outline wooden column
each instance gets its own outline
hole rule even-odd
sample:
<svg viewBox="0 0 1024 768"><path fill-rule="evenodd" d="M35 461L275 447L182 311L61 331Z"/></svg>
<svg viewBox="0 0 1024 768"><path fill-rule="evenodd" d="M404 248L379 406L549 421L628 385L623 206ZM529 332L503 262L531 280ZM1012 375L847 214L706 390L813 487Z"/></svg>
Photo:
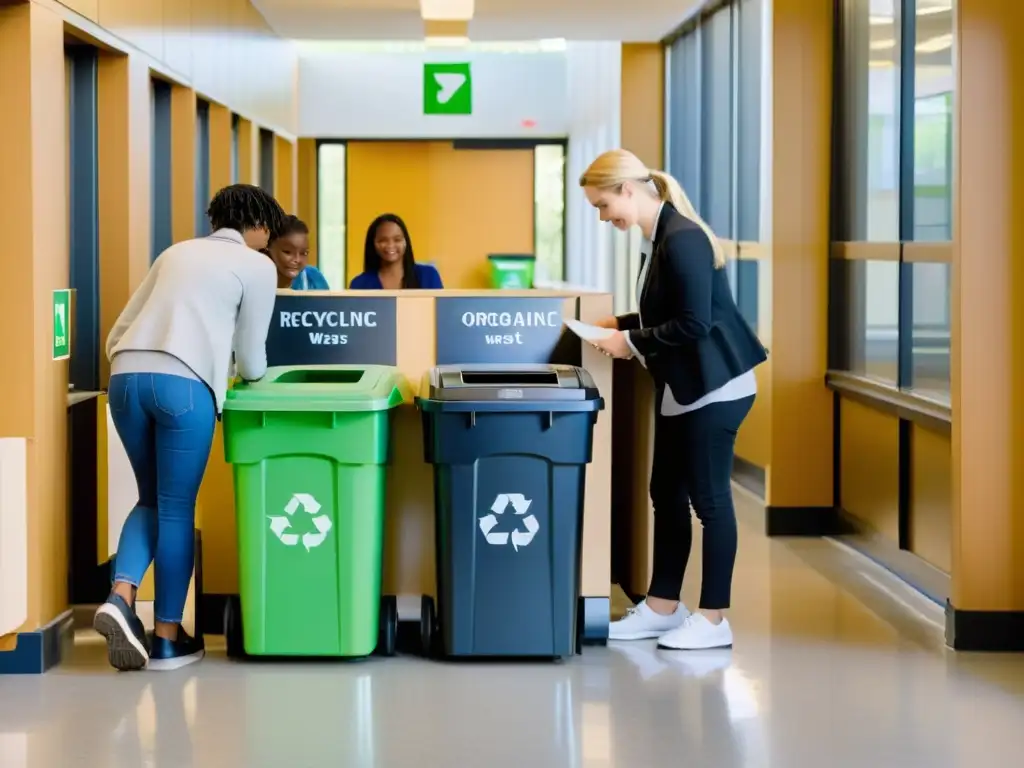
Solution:
<svg viewBox="0 0 1024 768"><path fill-rule="evenodd" d="M101 53L98 68L99 229L101 344L105 343L107 335L133 292L147 273L150 263L151 193L151 166L150 83L148 70L143 62L121 55ZM109 364L105 354L101 354L101 383L105 388L109 375Z"/></svg>
<svg viewBox="0 0 1024 768"><path fill-rule="evenodd" d="M274 193L275 197L288 214L295 214L297 209L296 191L297 187L297 148L295 143L279 136L275 136L274 169Z"/></svg>
<svg viewBox="0 0 1024 768"><path fill-rule="evenodd" d="M623 43L621 56L621 146L635 154L649 167L659 169L664 167L665 50L660 43Z"/></svg>
<svg viewBox="0 0 1024 768"><path fill-rule="evenodd" d="M255 185L259 185L259 128L251 121L243 118L239 120L238 130L239 134L239 183Z"/></svg>
<svg viewBox="0 0 1024 768"><path fill-rule="evenodd" d="M0 99L6 114L0 125L0 225L6 233L20 233L18 250L5 255L18 277L0 284L0 322L7 330L0 341L0 356L9 374L0 379L0 437L26 438L27 538L27 606L21 632L35 632L68 610L67 579L66 422L68 361L52 361L53 291L69 285L68 226L68 185L66 169L66 110L63 21L35 2L0 6ZM32 662L32 646L40 637L0 637L0 666ZM39 650L35 650L34 668L21 670L39 672Z"/></svg>
<svg viewBox="0 0 1024 768"><path fill-rule="evenodd" d="M172 90L171 123L172 169L171 173L172 223L173 241L179 242L196 237L196 159L197 143L196 130L197 112L195 91L191 88L175 85Z"/></svg>
<svg viewBox="0 0 1024 768"><path fill-rule="evenodd" d="M316 140L306 138L297 140L297 157L298 163L297 182L298 186L297 201L297 215L306 223L310 230L310 264L317 265L318 259L318 167L317 144Z"/></svg>
<svg viewBox="0 0 1024 768"><path fill-rule="evenodd" d="M957 157L953 224L952 427L953 457L953 547L951 600L947 610L947 641L956 649L1024 650L1024 485L1021 481L1021 452L1024 448L1024 343L1024 238L1019 223L1024 197L1024 93L1024 49L1018 40L1024 12L1017 0L959 0L954 41L957 66Z"/></svg>
<svg viewBox="0 0 1024 768"><path fill-rule="evenodd" d="M770 320L761 329L761 338L770 351L770 388L766 394L770 432L770 462L766 475L767 528L769 533L820 534L833 512L833 398L823 383L827 367L829 215L831 152L833 0L773 0L770 16L771 76L771 161L761 172L770 174L771 200L767 258L761 263L761 281L770 281L770 288L761 293L770 303Z"/></svg>
<svg viewBox="0 0 1024 768"><path fill-rule="evenodd" d="M211 103L209 131L210 139L210 193L211 197L223 188L230 185L232 180L232 111L221 104Z"/></svg>

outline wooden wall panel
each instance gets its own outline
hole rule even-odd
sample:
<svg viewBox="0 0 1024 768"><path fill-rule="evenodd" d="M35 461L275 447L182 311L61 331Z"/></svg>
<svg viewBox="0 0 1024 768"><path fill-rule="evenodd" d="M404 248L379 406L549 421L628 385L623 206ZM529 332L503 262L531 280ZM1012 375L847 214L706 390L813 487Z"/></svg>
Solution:
<svg viewBox="0 0 1024 768"><path fill-rule="evenodd" d="M755 369L755 375L757 382L757 396L749 414L738 432L735 452L738 457L762 469L769 467L771 462L771 401L772 361L770 357L765 363Z"/></svg>
<svg viewBox="0 0 1024 768"><path fill-rule="evenodd" d="M20 278L0 290L0 321L24 332L4 334L0 348L5 364L18 374L5 378L0 386L0 437L27 437L28 569L28 617L24 629L34 629L67 609L66 425L67 361L52 361L53 290L67 287L69 278L65 157L66 101L63 21L34 3L0 7L0 98L11 116L0 124L0 158L5 172L0 176L0 226L23 233L23 247L19 250Z"/></svg>
<svg viewBox="0 0 1024 768"><path fill-rule="evenodd" d="M489 287L488 253L533 253L533 150L455 150L450 142L349 142L348 147L348 188L360 192L347 197L348 280L362 271L366 228L377 215L390 211L404 218L414 243L417 260L435 262L447 288L476 289Z"/></svg>
<svg viewBox="0 0 1024 768"><path fill-rule="evenodd" d="M297 215L306 223L310 230L310 263L314 265L318 264L318 167L317 144L316 139L299 139L297 151L298 168L297 177L298 190L297 197Z"/></svg>
<svg viewBox="0 0 1024 768"><path fill-rule="evenodd" d="M659 43L623 43L621 54L621 146L635 153L648 167L657 169L664 167L664 124L665 55L663 46Z"/></svg>
<svg viewBox="0 0 1024 768"><path fill-rule="evenodd" d="M854 401L843 399L840 408L840 505L848 513L898 547L900 542L899 531L899 419Z"/></svg>
<svg viewBox="0 0 1024 768"><path fill-rule="evenodd" d="M948 574L952 566L952 444L949 436L937 433L917 425L913 425L911 435L911 485L909 518L909 550Z"/></svg>
<svg viewBox="0 0 1024 768"><path fill-rule="evenodd" d="M953 208L952 357L953 551L951 604L957 611L1024 611L1024 487L1021 481L1020 447L1024 444L1024 414L1020 405L1024 375L1024 348L1019 340L1024 321L1024 242L1019 223L1024 187L1024 90L1019 85L1024 77L1024 46L1020 45L1021 4L1016 0L961 0L957 3L953 58L957 63L954 200Z"/></svg>
<svg viewBox="0 0 1024 768"><path fill-rule="evenodd" d="M231 184L232 164L232 111L221 104L210 103L210 191L211 197L221 189Z"/></svg>
<svg viewBox="0 0 1024 768"><path fill-rule="evenodd" d="M172 229L174 243L196 237L196 150L197 146L196 113L196 95L193 89L175 85L172 90L171 119L171 143L172 165L171 173Z"/></svg>
<svg viewBox="0 0 1024 768"><path fill-rule="evenodd" d="M489 253L534 253L534 159L532 150L455 150L449 142L430 143L430 170L429 185L424 191L431 207L428 249L424 255L435 262L448 288L479 289L490 287ZM359 190L350 178L350 189Z"/></svg>
<svg viewBox="0 0 1024 768"><path fill-rule="evenodd" d="M418 260L429 259L431 216L430 202L426 198L426 188L430 166L429 142L349 142L347 152L347 187L360 193L346 196L347 245L347 282L362 272L364 243L367 227L379 214L390 212L399 214L408 226Z"/></svg>
<svg viewBox="0 0 1024 768"><path fill-rule="evenodd" d="M296 180L297 166L297 148L295 143L279 136L275 136L275 166L274 175L275 197L288 214L296 214L297 208L297 200L296 196L297 186Z"/></svg>
<svg viewBox="0 0 1024 768"><path fill-rule="evenodd" d="M238 130L239 136L239 183L258 185L259 181L259 127L251 121L243 118L239 122Z"/></svg>
<svg viewBox="0 0 1024 768"><path fill-rule="evenodd" d="M114 54L103 54L98 61L98 107L100 282L100 338L103 345L121 310L149 269L151 206L151 138L149 109L150 89L149 74L144 64L136 59ZM105 354L101 354L101 384L105 387L109 374L109 364ZM145 107L144 111L137 108L140 103Z"/></svg>
<svg viewBox="0 0 1024 768"><path fill-rule="evenodd" d="M767 477L768 504L775 507L831 509L833 501L833 398L823 382L827 368L829 215L832 125L832 81L833 3L829 0L774 0L771 16L771 80L774 84L771 105L771 172L770 271L767 278L771 293L771 327L761 327L762 338L772 353L770 397L771 408L770 465Z"/></svg>

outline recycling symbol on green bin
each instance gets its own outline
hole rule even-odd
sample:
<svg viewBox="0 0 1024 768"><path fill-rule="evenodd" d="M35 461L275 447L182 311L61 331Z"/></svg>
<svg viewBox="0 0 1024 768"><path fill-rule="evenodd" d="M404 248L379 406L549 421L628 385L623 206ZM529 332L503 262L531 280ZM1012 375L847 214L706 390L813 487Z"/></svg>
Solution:
<svg viewBox="0 0 1024 768"><path fill-rule="evenodd" d="M533 514L527 514L532 502L522 494L512 493L508 494L498 494L490 509L492 511L479 519L479 526L488 544L499 546L504 546L511 542L515 551L530 544L539 529L539 523ZM519 517L525 530L515 530L511 532L499 532L493 530L499 523L498 517L505 514L510 504L515 516Z"/></svg>
<svg viewBox="0 0 1024 768"><path fill-rule="evenodd" d="M301 541L307 552L323 543L332 527L331 518L326 514L319 514L322 505L311 495L304 493L294 493L284 509L285 515L269 516L271 530L282 543L287 546L295 546ZM292 519L300 509L311 518L311 522L317 531L300 534L289 532L292 526Z"/></svg>

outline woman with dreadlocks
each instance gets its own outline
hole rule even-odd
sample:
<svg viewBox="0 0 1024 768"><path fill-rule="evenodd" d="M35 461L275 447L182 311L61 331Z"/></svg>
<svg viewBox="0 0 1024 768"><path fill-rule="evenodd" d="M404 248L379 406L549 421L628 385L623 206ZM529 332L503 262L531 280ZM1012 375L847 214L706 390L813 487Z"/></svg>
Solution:
<svg viewBox="0 0 1024 768"><path fill-rule="evenodd" d="M232 185L218 192L208 209L213 235L175 244L159 256L117 320L107 340L106 351L111 364L109 403L112 418L136 476L139 498L122 529L116 555L113 588L107 600L95 613L94 628L106 638L110 664L119 670L172 670L200 660L204 654L203 640L187 636L180 624L194 564L194 524L196 499L210 452L215 426L227 391L232 350L238 374L247 381L261 379L267 367L265 346L275 299L278 273L273 263L259 252L281 228L285 213L273 197L254 185ZM155 568L155 631L149 639L135 611L135 593L151 563Z"/></svg>

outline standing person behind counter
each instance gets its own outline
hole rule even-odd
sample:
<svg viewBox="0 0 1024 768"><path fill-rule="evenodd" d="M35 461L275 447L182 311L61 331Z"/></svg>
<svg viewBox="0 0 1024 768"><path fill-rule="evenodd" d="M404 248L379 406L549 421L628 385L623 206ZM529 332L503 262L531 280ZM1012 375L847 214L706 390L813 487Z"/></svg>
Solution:
<svg viewBox="0 0 1024 768"><path fill-rule="evenodd" d="M215 423L225 398L233 345L238 375L247 380L260 380L267 368L265 347L275 299L277 276L273 263L258 251L281 226L285 214L271 195L252 185L234 185L218 191L208 210L214 232L210 236L174 244L158 257L112 328L105 347L111 363L109 405L113 422L133 468L138 488L138 502L124 523L116 553L114 582L109 598L95 613L94 628L106 638L110 664L120 670L172 670L200 660L204 654L203 640L189 637L180 626L194 564L195 503L210 452ZM155 566L155 632L150 641L134 609L137 589L151 563Z"/></svg>
<svg viewBox="0 0 1024 768"><path fill-rule="evenodd" d="M641 268L636 288L639 312L605 320L600 324L617 332L596 344L608 355L621 358L638 357L652 375L656 390L655 442L650 489L654 510L653 574L646 599L609 627L609 640L659 639L661 649L690 650L732 647L733 635L724 611L729 608L737 544L737 528L731 485L735 438L754 401L757 387L753 369L767 359L766 350L737 310L726 275L724 253L714 233L699 216L676 180L664 172L650 170L634 155L622 149L601 154L579 179L589 202L600 212L600 219L625 232L638 225L643 235ZM691 504L703 527L702 587L698 612L690 613L679 599L692 541Z"/></svg>
<svg viewBox="0 0 1024 768"><path fill-rule="evenodd" d="M417 264L414 257L412 242L405 224L397 215L388 213L380 216L371 223L367 232L364 249L364 272L351 280L350 289L358 290L443 289L442 280L436 268L430 265Z"/></svg>
<svg viewBox="0 0 1024 768"><path fill-rule="evenodd" d="M264 252L269 256L274 263L278 273L277 284L278 289L305 290L329 290L329 284L321 272L315 267L308 265L309 253L309 230L307 225L296 216L288 215L284 220L281 230L270 241Z"/></svg>

